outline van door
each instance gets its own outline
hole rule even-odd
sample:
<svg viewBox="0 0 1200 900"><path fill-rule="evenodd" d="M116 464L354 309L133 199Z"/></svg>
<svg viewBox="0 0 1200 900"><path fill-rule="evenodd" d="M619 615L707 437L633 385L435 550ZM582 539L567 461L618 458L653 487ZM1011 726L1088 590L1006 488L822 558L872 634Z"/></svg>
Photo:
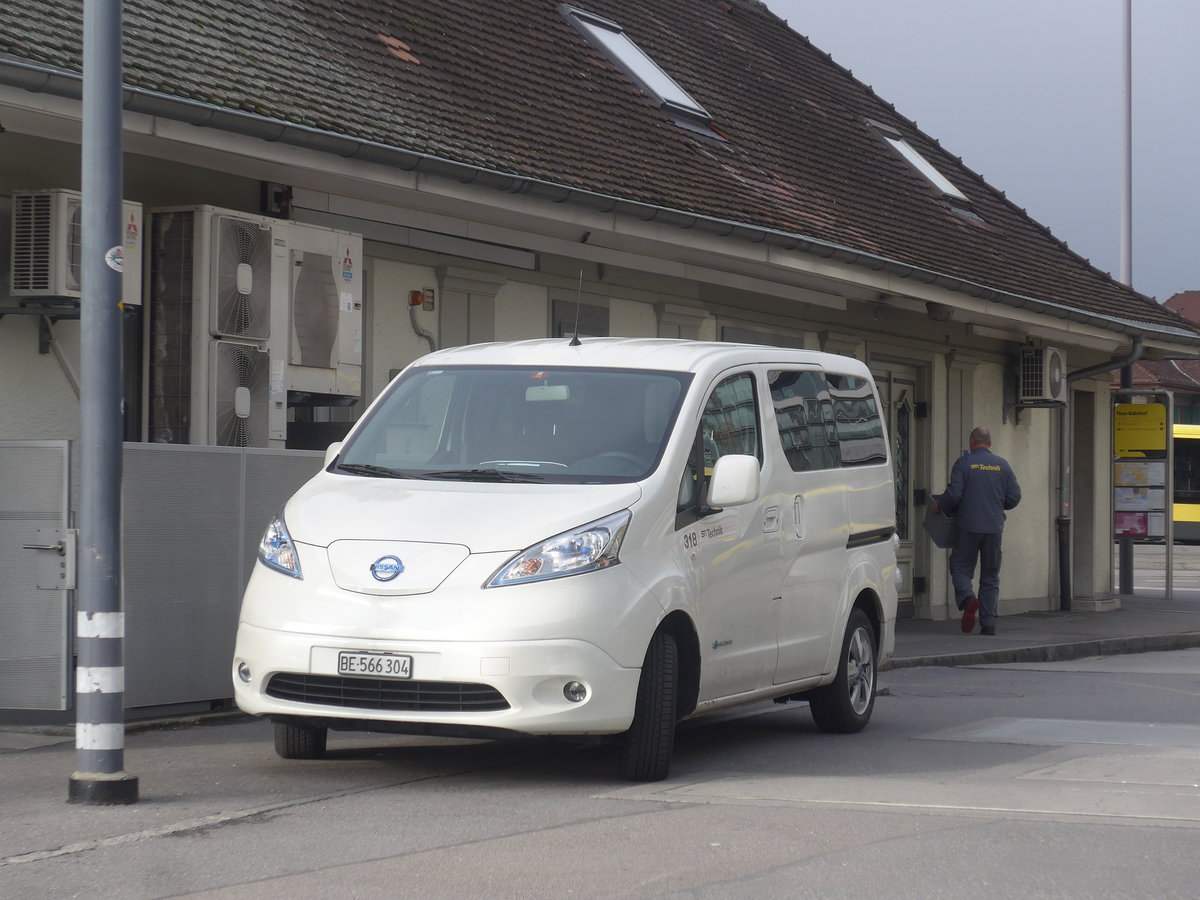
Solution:
<svg viewBox="0 0 1200 900"><path fill-rule="evenodd" d="M834 405L824 374L818 370L772 370L768 376L775 425L767 453L782 453L779 483L784 494L778 652L773 682L778 684L824 673L832 640L840 639L839 615L846 574L848 520L846 490L842 472Z"/></svg>
<svg viewBox="0 0 1200 900"><path fill-rule="evenodd" d="M676 552L682 553L681 567L690 579L702 659L699 699L703 700L754 689L768 681L774 666L777 586L779 582L781 515L778 498L765 493L751 504L715 511L704 506L708 478L718 457L731 453L752 455L763 460L758 397L753 372L745 371L723 378L709 393L689 463L682 477L676 520Z"/></svg>

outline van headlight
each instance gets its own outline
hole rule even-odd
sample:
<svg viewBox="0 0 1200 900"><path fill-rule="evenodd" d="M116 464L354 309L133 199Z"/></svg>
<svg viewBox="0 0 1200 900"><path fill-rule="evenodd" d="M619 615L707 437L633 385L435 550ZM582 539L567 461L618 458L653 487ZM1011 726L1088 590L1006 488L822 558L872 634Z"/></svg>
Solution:
<svg viewBox="0 0 1200 900"><path fill-rule="evenodd" d="M259 544L258 553L259 560L272 569L297 578L302 578L301 569L297 550L281 515L276 515L268 526Z"/></svg>
<svg viewBox="0 0 1200 900"><path fill-rule="evenodd" d="M618 553L631 517L629 509L614 514L552 537L527 549L498 570L484 587L495 587L578 574L608 567L619 562Z"/></svg>

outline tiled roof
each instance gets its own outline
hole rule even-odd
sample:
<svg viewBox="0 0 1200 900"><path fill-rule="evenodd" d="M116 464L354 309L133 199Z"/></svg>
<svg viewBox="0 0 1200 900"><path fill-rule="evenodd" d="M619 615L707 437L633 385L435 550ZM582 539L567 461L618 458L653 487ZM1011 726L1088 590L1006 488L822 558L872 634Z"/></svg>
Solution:
<svg viewBox="0 0 1200 900"><path fill-rule="evenodd" d="M1181 393L1200 393L1200 360L1190 359L1179 360L1141 361L1132 364L1132 387L1145 389L1152 388L1175 391Z"/></svg>
<svg viewBox="0 0 1200 900"><path fill-rule="evenodd" d="M1170 297L1164 304L1168 309L1172 309L1191 322L1200 323L1200 290L1192 290L1178 292Z"/></svg>
<svg viewBox="0 0 1200 900"><path fill-rule="evenodd" d="M125 80L131 86L278 119L474 166L642 203L828 242L1006 292L1121 319L1198 331L1197 327L1094 269L757 0L580 0L579 7L614 20L710 113L725 142L680 128L559 15L557 0L340 0L261 0L255 4L227 0L124 0ZM81 0L9 0L0 7L0 53L78 71L81 67ZM863 123L868 118L893 127L969 197L982 222L952 210L943 196Z"/></svg>

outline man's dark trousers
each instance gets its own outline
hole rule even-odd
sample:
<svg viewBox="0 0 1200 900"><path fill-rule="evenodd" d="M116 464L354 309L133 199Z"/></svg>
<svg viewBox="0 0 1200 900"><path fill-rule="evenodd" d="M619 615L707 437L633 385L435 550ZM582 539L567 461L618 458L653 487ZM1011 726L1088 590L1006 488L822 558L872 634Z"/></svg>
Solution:
<svg viewBox="0 0 1200 900"><path fill-rule="evenodd" d="M956 535L949 562L958 608L962 610L968 597L977 596L980 602L980 624L984 626L994 625L997 619L1002 533L978 533L965 531L960 529ZM972 585L977 561L980 569L979 589L977 595Z"/></svg>

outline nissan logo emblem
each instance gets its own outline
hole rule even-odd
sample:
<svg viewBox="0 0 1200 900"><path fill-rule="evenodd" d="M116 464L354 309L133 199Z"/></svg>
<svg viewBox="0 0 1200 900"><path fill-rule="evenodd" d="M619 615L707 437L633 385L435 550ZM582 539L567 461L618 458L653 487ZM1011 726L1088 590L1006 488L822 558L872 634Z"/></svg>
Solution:
<svg viewBox="0 0 1200 900"><path fill-rule="evenodd" d="M399 558L393 555L387 555L376 560L370 567L371 574L378 582L390 582L403 572L405 567Z"/></svg>

